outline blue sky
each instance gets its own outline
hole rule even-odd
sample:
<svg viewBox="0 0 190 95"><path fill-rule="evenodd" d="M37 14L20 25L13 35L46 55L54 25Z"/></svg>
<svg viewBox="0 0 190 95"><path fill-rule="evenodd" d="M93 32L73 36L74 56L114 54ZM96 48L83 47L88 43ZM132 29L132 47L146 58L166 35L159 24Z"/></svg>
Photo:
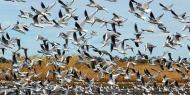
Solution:
<svg viewBox="0 0 190 95"><path fill-rule="evenodd" d="M138 49L145 53L149 54L148 51L144 52L144 44L147 43L151 43L157 46L153 51L152 55L150 56L157 56L161 55L164 51L170 51L173 55L175 57L180 56L185 57L189 57L188 52L186 47L190 42L186 39L182 41L183 48L176 48L176 50L171 50L167 48L163 48L165 37L169 34L165 34L159 31L156 26L154 26L148 23L137 18L132 14L128 13L129 8L128 4L128 0L118 0L118 2L114 3L108 2L105 0L94 0L98 3L104 6L108 9L109 13L104 12L100 12L96 14L96 16L106 18L104 19L110 20L112 17L112 13L116 13L128 19L127 21L124 25L124 27L121 27L117 28L118 32L122 33L121 39L134 37L134 23L137 23L139 29L142 28L146 28L155 27L156 30L155 33L147 33L143 34L144 39L141 41L145 42L139 47L141 48L135 48L135 52L136 54ZM63 28L60 28L48 27L41 29L30 26L30 31L25 34L25 35L9 29L6 31L12 36L21 38L21 42L23 46L29 48L29 54L32 55L37 54L37 50L39 50L40 49L39 42L36 41L36 36L40 34L48 38L53 41L63 42L65 41L60 38L56 38L57 34L64 31L65 32L68 30L72 29L74 26L73 20L71 20L68 26ZM186 12L190 15L189 10L190 12L189 7L190 1L188 0L154 0L150 7L156 17L163 13L165 14L161 20L167 27L171 34L177 32L181 33L181 34L189 36L190 33L186 31L183 32L179 31L183 28L184 24L178 23L178 21L174 19L171 13L163 11L161 7L159 6L159 2L164 3L162 4L167 5L174 4L173 9L176 13L180 14L184 12ZM0 23L4 26L11 25L15 24L17 20L28 25L32 22L31 19L22 19L18 17L19 11L19 10L30 11L31 11L30 7L31 5L37 8L41 7L40 6L40 2L42 1L47 5L51 4L55 1L58 1L56 0L29 0L25 3L22 3L6 2L2 0L0 2ZM88 42L91 43L99 48L100 48L102 39L102 35L106 32L106 28L100 28L100 25L97 24L92 27L86 23L85 28L89 30L89 31L93 30L97 32L98 32L98 36L97 36ZM85 5L90 1L86 0L75 0L75 2L73 5L74 8L77 8L76 15L79 15L79 21L84 18L84 11L86 8L89 13L95 10L86 6ZM51 10L52 14L49 18L53 19L58 18L58 12L60 8L60 4L56 3L56 6ZM10 54L12 50L9 50L5 56L7 58L11 58ZM128 56L133 55L135 55L130 51L129 50ZM111 53L114 55L118 55L120 54L116 52ZM142 2L148 0L138 0L136 1ZM134 46L134 44L129 42L130 45ZM70 0L62 0L65 1L72 1ZM104 48L109 50L109 47ZM72 48L77 49L71 46L70 48Z"/></svg>

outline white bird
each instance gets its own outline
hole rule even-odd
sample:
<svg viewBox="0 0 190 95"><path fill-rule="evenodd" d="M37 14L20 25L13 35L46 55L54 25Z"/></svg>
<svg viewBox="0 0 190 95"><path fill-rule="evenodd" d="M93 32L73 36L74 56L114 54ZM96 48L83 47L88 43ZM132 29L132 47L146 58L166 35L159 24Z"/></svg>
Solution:
<svg viewBox="0 0 190 95"><path fill-rule="evenodd" d="M136 12L133 14L138 18L143 19L141 20L146 20L146 18L143 14Z"/></svg>
<svg viewBox="0 0 190 95"><path fill-rule="evenodd" d="M167 11L171 11L173 6L173 4L172 4L168 6L166 6L161 3L158 4L163 8L163 10Z"/></svg>
<svg viewBox="0 0 190 95"><path fill-rule="evenodd" d="M38 34L36 40L38 41L39 40L44 41L48 41L48 39L46 37L39 35Z"/></svg>
<svg viewBox="0 0 190 95"><path fill-rule="evenodd" d="M190 25L185 25L182 29L182 31L184 31L188 29L189 33L190 31Z"/></svg>
<svg viewBox="0 0 190 95"><path fill-rule="evenodd" d="M114 74L110 73L109 76L109 81L107 83L111 85L116 85L117 81L116 83L116 78L121 74Z"/></svg>
<svg viewBox="0 0 190 95"><path fill-rule="evenodd" d="M85 18L80 24L80 26L84 26L86 22L87 23L93 24L95 21L94 15L96 14L98 10L93 11L90 15L89 13L88 15L87 10L84 11Z"/></svg>
<svg viewBox="0 0 190 95"><path fill-rule="evenodd" d="M41 18L45 18L46 21L45 22L49 21L49 19L44 15L35 15L33 18L33 23L31 23L32 26L40 28L44 28L44 27L43 23L45 23L41 21L45 20Z"/></svg>
<svg viewBox="0 0 190 95"><path fill-rule="evenodd" d="M10 26L10 25L6 27L4 27L3 29L2 24L0 24L0 33L4 33L6 29L7 30Z"/></svg>
<svg viewBox="0 0 190 95"><path fill-rule="evenodd" d="M98 4L93 0L89 0L90 2L91 3L85 5L89 7L95 8L99 11L100 10L102 10L108 13L108 10L103 6L99 4Z"/></svg>
<svg viewBox="0 0 190 95"><path fill-rule="evenodd" d="M152 12L151 11L151 8L150 10L149 6L153 1L154 0L150 0L147 2L141 3L143 4L138 3L136 8L143 12L148 13Z"/></svg>
<svg viewBox="0 0 190 95"><path fill-rule="evenodd" d="M18 32L25 34L27 30L28 31L29 31L28 27L29 28L27 25L21 24L17 21L17 22L12 29Z"/></svg>
<svg viewBox="0 0 190 95"><path fill-rule="evenodd" d="M148 49L150 53L151 55L153 50L156 46L155 45L148 43L145 45L145 51Z"/></svg>
<svg viewBox="0 0 190 95"><path fill-rule="evenodd" d="M34 17L33 16L33 14L29 12L27 12L20 10L20 14L18 16L21 18L25 18L26 19Z"/></svg>
<svg viewBox="0 0 190 95"><path fill-rule="evenodd" d="M188 14L188 17L186 12L184 12L184 13L180 15L176 14L172 9L171 12L172 13L174 17L173 18L177 19L179 22L184 23L190 23L190 21L189 21L186 19L190 17Z"/></svg>
<svg viewBox="0 0 190 95"><path fill-rule="evenodd" d="M103 35L103 46L101 47L103 47L108 44L108 42L111 38L112 37L114 36L119 37L121 35L116 32L110 31L109 31L107 32Z"/></svg>
<svg viewBox="0 0 190 95"><path fill-rule="evenodd" d="M166 42L165 42L163 46L163 47L167 47L173 49L177 49L175 48L170 44Z"/></svg>

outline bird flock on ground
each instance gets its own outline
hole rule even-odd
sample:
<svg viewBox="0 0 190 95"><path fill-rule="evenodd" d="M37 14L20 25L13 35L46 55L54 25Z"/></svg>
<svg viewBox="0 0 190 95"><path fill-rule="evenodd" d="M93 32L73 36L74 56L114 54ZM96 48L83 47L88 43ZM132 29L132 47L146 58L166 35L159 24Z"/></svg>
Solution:
<svg viewBox="0 0 190 95"><path fill-rule="evenodd" d="M13 25L8 26L0 25L1 38L0 39L0 47L3 56L7 52L13 51L12 54L12 68L6 69L2 69L0 73L1 73L5 80L12 81L10 83L1 87L0 93L7 95L18 95L33 95L40 94L51 95L56 92L66 94L70 93L79 94L96 94L94 93L102 94L106 93L117 94L144 93L144 94L153 92L157 93L166 92L170 94L178 93L179 94L187 94L190 87L190 81L183 85L179 84L178 81L172 81L166 76L168 75L163 76L161 84L154 81L162 71L166 70L170 72L176 72L180 74L182 79L189 80L189 75L188 73L190 66L188 58L183 58L179 57L176 61L172 56L171 52L166 51L161 55L150 57L153 51L157 46L151 43L144 43L142 40L144 35L148 33L156 33L155 29L141 29L137 23L134 23L134 37L122 39L120 37L124 33L117 30L120 28L125 27L124 23L127 23L128 18L115 13L110 13L109 9L93 0L89 0L89 3L85 6L94 9L90 14L88 10L84 10L84 15L80 16L75 13L77 9L72 6L75 2L75 0L56 0L51 4L46 4L45 1L37 5L28 7L32 10L30 11L24 11L20 8L18 17L31 21L29 25L22 23L18 21ZM174 20L185 25L180 31L190 31L190 19L186 12L178 15L173 8L173 4L169 5L160 3L158 5L162 8L164 13L160 15L155 15L153 10L149 7L155 0L146 1L142 3L140 0L126 0L126 5L128 2L129 8L128 13L141 20L152 25L156 26L160 33L160 34L168 34L168 36L162 38L165 39L163 47L175 50L176 48L187 47L185 51L190 52L190 45L184 46L180 41L189 40L188 36L177 32L172 34L167 27L162 21L162 17L171 13L173 20ZM47 80L41 81L32 81L32 78L37 78L42 74L38 72L34 66L35 65L42 65L42 59L31 59L28 55L28 51L29 49L21 44L22 40L17 37L11 37L7 31L11 29L24 35L28 33L32 27L41 28L51 27L62 28L68 27L70 22L74 22L73 29L58 33L56 37L63 41L61 43L50 40L42 35L38 35L36 40L40 42L39 46L38 54L41 55L49 60L46 66L53 65L54 69L48 71L46 75ZM78 64L84 64L99 74L99 79L104 78L104 75L108 75L110 79L106 80L107 86L95 85L96 81L94 78L87 78L86 75L81 74L77 68L73 67L68 68L65 70L61 70L64 66L68 65L73 56L66 53L71 51L76 51L78 59ZM129 58L124 60L128 63L127 68L120 68L112 69L117 65L116 60L125 59L113 56L111 52L117 52L124 56L124 55L131 51L134 55L133 61L129 62ZM137 60L146 60L151 65L156 65L160 67L160 70L152 69L144 69L144 74L142 74L133 67L138 63L134 62ZM131 80L132 75L136 77L135 82L132 87L124 86L120 87L117 82L117 77L124 76L124 80ZM101 48L99 48L94 44L88 42L97 36L102 36ZM104 34L99 33L96 30L92 31L84 26L87 24L92 26L90 27L95 27L106 28ZM55 6L61 6L57 13L57 18L51 20L52 10ZM96 16L97 13L103 13L103 12L113 17L110 19L106 19ZM4 2L24 3L28 0L4 0ZM104 0L101 2L112 2L113 5L121 0ZM86 86L76 85L66 85L73 82L80 82ZM17 59L22 56L20 52L24 52L24 60L21 61ZM28 68L32 72L22 72L21 68ZM145 51L149 51L149 53L142 53L144 52L137 49L143 46ZM55 81L51 81L47 78L52 75L53 75ZM70 46L71 45L76 48L71 50ZM157 75L151 74L156 71ZM145 77L149 79L145 82ZM110 49L105 50L106 46ZM100 23L100 26L95 25ZM133 43L133 45L128 43Z"/></svg>

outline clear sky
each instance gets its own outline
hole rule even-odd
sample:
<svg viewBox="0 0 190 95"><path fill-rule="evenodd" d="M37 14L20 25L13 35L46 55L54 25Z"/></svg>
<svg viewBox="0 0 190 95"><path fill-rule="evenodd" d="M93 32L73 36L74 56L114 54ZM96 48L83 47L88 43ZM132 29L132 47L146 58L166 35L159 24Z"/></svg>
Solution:
<svg viewBox="0 0 190 95"><path fill-rule="evenodd" d="M154 26L137 18L132 14L128 13L129 8L128 4L129 0L118 0L118 2L114 3L109 2L105 0L94 0L98 3L104 6L108 9L109 13L104 12L100 12L96 14L96 16L106 18L104 19L110 20L112 17L112 13L116 13L128 19L126 23L125 22L124 27L121 27L117 28L118 32L122 33L121 39L134 37L134 23L137 23L139 29L144 28L156 27L154 28L156 29L155 33L147 33L143 34L144 39L141 41L145 42L138 48L134 48L136 54L138 49L145 53L149 54L148 51L144 52L144 47L145 43L151 43L157 46L153 51L152 55L150 56L157 56L161 55L164 51L170 51L175 57L180 56L185 57L189 57L187 49L187 44L189 44L190 46L190 41L186 40L186 39L182 41L183 48L176 48L176 50L171 50L167 48L163 48L164 40L165 42L165 37L169 34L165 34L159 31L156 26ZM21 38L21 44L25 47L29 48L29 54L32 55L37 54L37 50L41 49L40 48L39 42L36 41L36 38L39 34L49 38L49 39L53 41L63 42L65 41L60 38L56 38L58 33L72 29L74 26L73 20L71 20L68 26L63 28L48 27L41 29L30 26L29 30L25 35L9 29L6 31L10 34L11 38L12 36ZM183 29L184 24L178 23L178 21L174 19L172 13L163 11L161 7L159 6L159 2L164 3L162 4L167 5L174 4L173 9L176 13L180 14L186 11L188 15L190 15L189 4L190 4L190 0L154 0L150 7L156 17L163 13L165 14L161 20L167 27L170 32L170 35L173 33L178 32L184 35L190 36L188 31L181 32L182 27ZM0 3L0 23L4 26L12 25L11 26L12 28L13 24L15 24L17 20L28 25L33 21L30 19L22 19L18 17L19 11L20 10L27 11L31 11L30 7L31 5L35 7L35 8L39 8L40 6L40 2L43 1L45 5L48 5L53 3L58 0L27 0L27 2L26 3L22 3L8 2L1 0ZM89 25L85 25L85 28L89 30L90 31L94 30L94 31L98 32L98 36L89 41L89 43L91 43L99 48L101 48L102 35L106 32L106 28L100 28L100 25L97 24L92 27ZM79 15L79 23L83 18L84 20L84 11L86 8L89 13L95 10L86 6L85 5L90 1L86 0L75 0L75 2L72 6L75 8L77 8L76 15ZM60 8L60 4L57 2L55 7L51 10L52 14L53 15L48 18L53 19L58 18L58 12ZM10 55L12 50L9 50L5 56L5 57L10 58L12 57ZM130 50L128 54L129 55L134 55ZM143 2L148 0L138 0L136 1ZM111 54L118 55L118 53L114 52ZM130 45L134 46L134 44L130 42ZM70 0L62 0L65 1L72 1ZM71 46L70 48L72 48L77 49ZM104 49L109 49L109 47L108 47Z"/></svg>

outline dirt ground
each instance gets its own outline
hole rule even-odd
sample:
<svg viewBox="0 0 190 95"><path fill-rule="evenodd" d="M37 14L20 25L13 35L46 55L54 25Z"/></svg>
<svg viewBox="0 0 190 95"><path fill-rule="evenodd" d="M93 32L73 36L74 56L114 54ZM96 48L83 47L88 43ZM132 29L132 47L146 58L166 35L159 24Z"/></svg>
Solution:
<svg viewBox="0 0 190 95"><path fill-rule="evenodd" d="M164 66L165 70L161 70L161 69L158 65L142 64L137 64L132 67L136 69L135 70L140 72L140 74L144 74L144 69L148 69L152 75L157 75L158 73L158 72L151 70L154 69L162 72L160 72L160 73L156 79L157 83L159 83L161 82L164 75L166 75L172 81L176 80L177 81L180 83L184 83L188 81L187 80L182 78L180 74L176 72L171 72L167 70ZM94 71L85 64L81 63L78 63L78 58L76 57L72 57L70 62L68 64L61 67L61 70L65 70L71 67L74 67L78 69L78 73L80 72L81 74L86 75L84 76L90 79L93 79L93 77L96 82L107 82L108 80L109 75L108 74L104 75L104 78L100 79L98 72L96 72ZM34 68L38 74L39 72L40 74L40 76L36 78L31 78L34 80L47 80L46 75L48 71L48 70L52 70L56 69L56 67L52 65L46 65L48 61L47 59L43 59L41 67L39 64L37 64L33 66L32 65L32 69L24 68L21 69L22 72L29 72L29 75L33 74L30 72L34 72ZM116 66L114 66L114 70L118 69L116 68L121 68L126 69L129 62L124 62L118 61ZM10 69L11 72L12 65L11 63L0 63L0 71ZM129 80L125 80L123 75L120 75L117 79L118 82L131 82L135 81L136 78L135 75L131 77L133 78ZM54 80L53 74L47 77L50 80ZM0 80L4 80L3 74L0 74ZM183 68L178 68L181 70L184 72L185 72L185 69ZM147 80L147 78L145 75L145 80ZM189 71L188 74L189 75L190 75ZM174 64L173 64L174 66L176 65Z"/></svg>

